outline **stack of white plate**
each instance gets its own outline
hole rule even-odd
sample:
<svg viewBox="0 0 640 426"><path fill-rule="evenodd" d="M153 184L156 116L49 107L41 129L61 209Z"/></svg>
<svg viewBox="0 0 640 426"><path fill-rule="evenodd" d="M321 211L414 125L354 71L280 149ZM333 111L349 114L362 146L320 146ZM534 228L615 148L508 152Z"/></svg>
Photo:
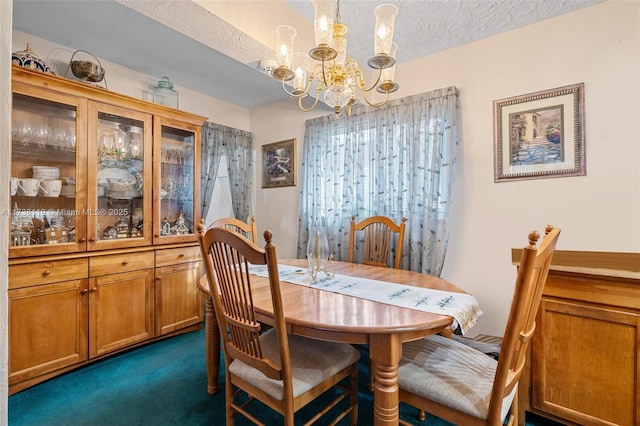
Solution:
<svg viewBox="0 0 640 426"><path fill-rule="evenodd" d="M33 177L40 180L57 179L59 178L59 168L51 166L32 166L33 173Z"/></svg>
<svg viewBox="0 0 640 426"><path fill-rule="evenodd" d="M61 196L69 198L75 198L76 194L76 186L74 185L62 185L62 188L60 194Z"/></svg>

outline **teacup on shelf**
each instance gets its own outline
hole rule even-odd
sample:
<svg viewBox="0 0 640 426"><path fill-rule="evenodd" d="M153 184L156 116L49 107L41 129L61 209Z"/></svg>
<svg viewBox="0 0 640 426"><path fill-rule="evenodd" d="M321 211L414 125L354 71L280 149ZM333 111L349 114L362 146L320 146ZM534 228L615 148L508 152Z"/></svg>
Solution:
<svg viewBox="0 0 640 426"><path fill-rule="evenodd" d="M41 180L34 178L25 178L18 180L18 186L17 195L27 196L29 197L33 197L37 196L39 191L41 187Z"/></svg>
<svg viewBox="0 0 640 426"><path fill-rule="evenodd" d="M57 197L60 195L62 187L62 180L58 179L47 179L49 180L44 180L40 182L40 186L39 195L47 197Z"/></svg>

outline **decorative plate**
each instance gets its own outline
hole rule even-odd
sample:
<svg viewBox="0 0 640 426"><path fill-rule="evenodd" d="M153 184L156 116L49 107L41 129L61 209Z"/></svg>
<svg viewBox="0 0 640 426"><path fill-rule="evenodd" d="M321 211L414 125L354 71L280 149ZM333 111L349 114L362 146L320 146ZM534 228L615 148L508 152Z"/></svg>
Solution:
<svg viewBox="0 0 640 426"><path fill-rule="evenodd" d="M97 175L98 179L98 185L112 189L117 188L131 188L140 191L143 185L143 179L141 174L132 167L125 166L123 167L106 167L99 170Z"/></svg>

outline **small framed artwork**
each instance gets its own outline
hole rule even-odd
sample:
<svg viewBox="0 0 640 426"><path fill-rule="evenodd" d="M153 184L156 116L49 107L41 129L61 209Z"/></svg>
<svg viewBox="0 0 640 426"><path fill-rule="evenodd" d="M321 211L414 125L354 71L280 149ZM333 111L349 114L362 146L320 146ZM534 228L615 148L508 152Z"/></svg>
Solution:
<svg viewBox="0 0 640 426"><path fill-rule="evenodd" d="M586 175L584 123L584 82L554 89L494 101L494 182L514 180L532 179Z"/></svg>
<svg viewBox="0 0 640 426"><path fill-rule="evenodd" d="M268 188L291 186L296 186L296 138L283 141L262 145L262 188Z"/></svg>

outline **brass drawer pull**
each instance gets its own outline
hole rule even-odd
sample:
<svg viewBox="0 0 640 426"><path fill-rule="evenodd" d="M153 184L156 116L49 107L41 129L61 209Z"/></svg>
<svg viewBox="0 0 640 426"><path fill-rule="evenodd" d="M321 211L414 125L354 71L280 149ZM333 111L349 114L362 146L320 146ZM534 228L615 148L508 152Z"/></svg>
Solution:
<svg viewBox="0 0 640 426"><path fill-rule="evenodd" d="M42 274L43 276L47 276L51 274L51 270L49 269L45 270Z"/></svg>

